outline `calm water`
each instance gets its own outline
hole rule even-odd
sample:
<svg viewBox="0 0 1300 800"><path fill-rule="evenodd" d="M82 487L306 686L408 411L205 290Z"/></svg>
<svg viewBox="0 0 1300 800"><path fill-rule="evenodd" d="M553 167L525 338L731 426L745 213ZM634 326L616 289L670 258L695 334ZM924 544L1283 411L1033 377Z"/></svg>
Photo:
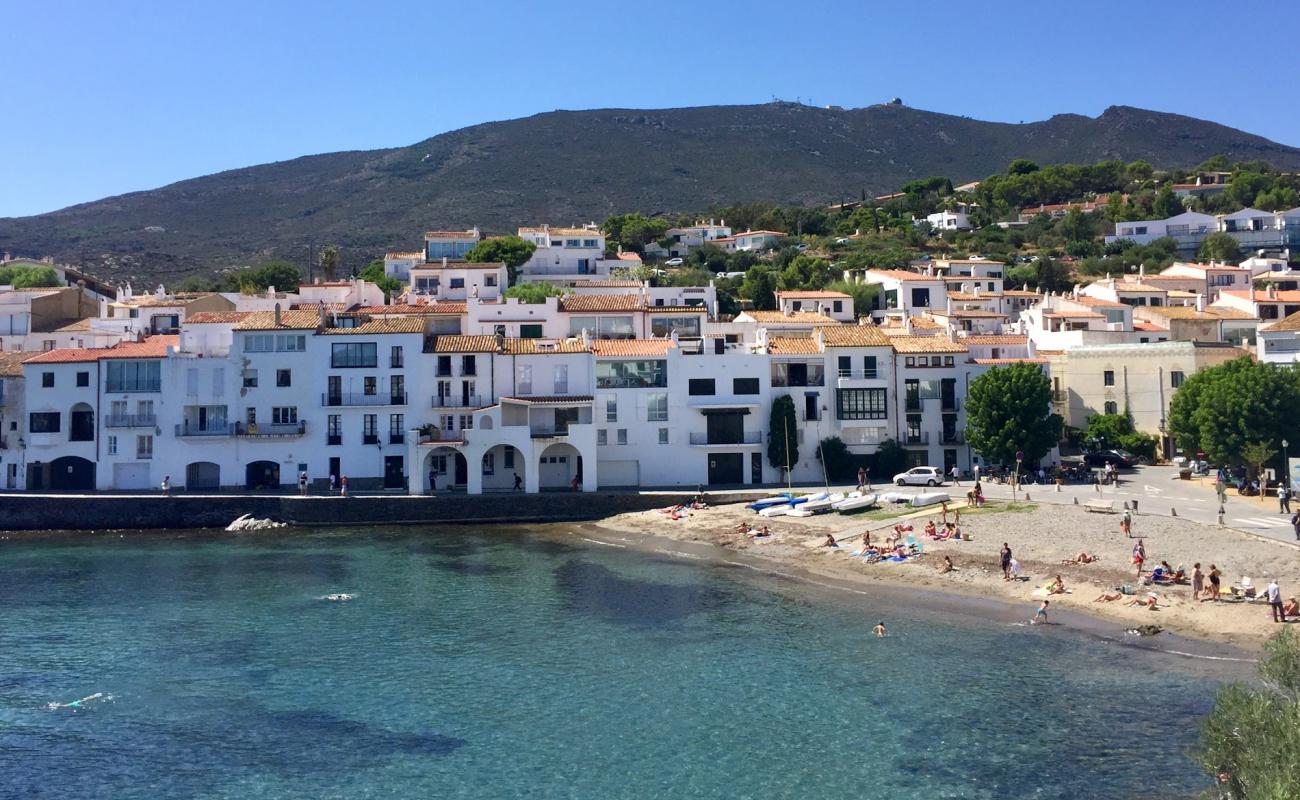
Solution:
<svg viewBox="0 0 1300 800"><path fill-rule="evenodd" d="M1185 753L1216 684L1173 659L1091 639L1058 627L1033 629L898 609L896 602L766 583L730 569L663 560L623 550L522 536L513 531L382 531L0 543L0 794L27 798L642 797L1117 798L1185 796L1207 785ZM97 692L113 695L78 712L44 708ZM878 641L867 630L882 615L894 635ZM315 599L332 591L357 594L349 603Z"/></svg>

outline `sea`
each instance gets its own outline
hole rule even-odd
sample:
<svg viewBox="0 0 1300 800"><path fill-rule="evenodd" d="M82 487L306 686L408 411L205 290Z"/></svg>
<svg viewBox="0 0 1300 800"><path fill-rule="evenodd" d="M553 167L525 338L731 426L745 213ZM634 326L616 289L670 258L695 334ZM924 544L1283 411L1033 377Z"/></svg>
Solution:
<svg viewBox="0 0 1300 800"><path fill-rule="evenodd" d="M908 592L844 591L740 567L589 542L564 525L287 530L255 533L135 532L0 540L0 798L1106 798L1192 797L1210 785L1189 755L1217 687L1249 667L1166 652L1063 624L1027 627L1032 607L914 602Z"/></svg>

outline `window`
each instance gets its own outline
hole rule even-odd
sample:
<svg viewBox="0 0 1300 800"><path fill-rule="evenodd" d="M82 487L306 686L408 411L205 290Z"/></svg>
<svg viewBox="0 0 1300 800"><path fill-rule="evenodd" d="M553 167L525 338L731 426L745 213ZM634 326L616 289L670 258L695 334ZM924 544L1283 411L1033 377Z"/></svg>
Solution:
<svg viewBox="0 0 1300 800"><path fill-rule="evenodd" d="M306 336L294 334L249 334L244 337L244 352L301 352L305 351Z"/></svg>
<svg viewBox="0 0 1300 800"><path fill-rule="evenodd" d="M618 445L627 445L628 441L627 433L627 429L617 429L616 434L616 440Z"/></svg>
<svg viewBox="0 0 1300 800"><path fill-rule="evenodd" d="M291 370L287 369L276 369L276 387L291 387Z"/></svg>
<svg viewBox="0 0 1300 800"><path fill-rule="evenodd" d="M1181 386L1185 379L1185 374L1181 371L1171 371L1171 385L1173 388L1177 388Z"/></svg>
<svg viewBox="0 0 1300 800"><path fill-rule="evenodd" d="M658 429L658 444L665 445L669 444L669 429L666 427L662 427Z"/></svg>
<svg viewBox="0 0 1300 800"><path fill-rule="evenodd" d="M566 394L568 391L568 364L559 364L554 366L554 392L557 394Z"/></svg>
<svg viewBox="0 0 1300 800"><path fill-rule="evenodd" d="M272 407L272 420L273 424L284 425L294 425L298 423L298 411L297 407Z"/></svg>
<svg viewBox="0 0 1300 800"><path fill-rule="evenodd" d="M715 379L690 379L688 382L688 394L691 396L710 396L715 395Z"/></svg>
<svg viewBox="0 0 1300 800"><path fill-rule="evenodd" d="M147 424L154 419L154 400L139 400L137 403L137 415L138 421L142 421Z"/></svg>
<svg viewBox="0 0 1300 800"><path fill-rule="evenodd" d="M497 276L493 274L489 274L485 276L485 281L484 285L487 287L497 287Z"/></svg>
<svg viewBox="0 0 1300 800"><path fill-rule="evenodd" d="M651 320L651 335L656 338L666 338L675 332L679 337L698 338L701 334L700 316L689 316L677 317L655 314Z"/></svg>
<svg viewBox="0 0 1300 800"><path fill-rule="evenodd" d="M668 421L668 394L666 393L653 393L647 396L647 421L652 422Z"/></svg>
<svg viewBox="0 0 1300 800"><path fill-rule="evenodd" d="M246 424L251 427L256 425L257 421L257 413L256 408L247 408L245 418Z"/></svg>
<svg viewBox="0 0 1300 800"><path fill-rule="evenodd" d="M913 288L911 291L911 306L916 307L930 307L930 290L927 288Z"/></svg>
<svg viewBox="0 0 1300 800"><path fill-rule="evenodd" d="M390 443L401 443L404 438L404 414L390 414L390 424L389 429Z"/></svg>
<svg viewBox="0 0 1300 800"><path fill-rule="evenodd" d="M363 444L378 444L377 425L377 414L365 414L363 417Z"/></svg>
<svg viewBox="0 0 1300 800"><path fill-rule="evenodd" d="M84 371L76 372L76 387L89 387L89 372Z"/></svg>
<svg viewBox="0 0 1300 800"><path fill-rule="evenodd" d="M461 375L466 376L472 376L476 375L476 356L472 355L466 355L462 357Z"/></svg>
<svg viewBox="0 0 1300 800"><path fill-rule="evenodd" d="M645 360L643 361L598 361L596 367L597 387L602 389L623 388L667 388L666 360Z"/></svg>
<svg viewBox="0 0 1300 800"><path fill-rule="evenodd" d="M483 458L483 462L482 475L494 475L495 469L494 460L495 462L494 453L486 453Z"/></svg>
<svg viewBox="0 0 1300 800"><path fill-rule="evenodd" d="M112 360L107 363L107 392L160 392L161 361L136 361Z"/></svg>
<svg viewBox="0 0 1300 800"><path fill-rule="evenodd" d="M151 459L153 454L153 449L154 437L151 435L138 435L136 438L136 455L137 459Z"/></svg>
<svg viewBox="0 0 1300 800"><path fill-rule="evenodd" d="M875 356L863 356L863 377L869 379L873 379L877 377L877 361Z"/></svg>
<svg viewBox="0 0 1300 800"><path fill-rule="evenodd" d="M461 430L472 430L474 426L473 421L473 415L467 414L465 415L459 415L458 420L458 425Z"/></svg>
<svg viewBox="0 0 1300 800"><path fill-rule="evenodd" d="M517 367L517 390L519 394L527 395L532 393L532 365L522 364Z"/></svg>
<svg viewBox="0 0 1300 800"><path fill-rule="evenodd" d="M1108 415L1113 415L1118 413L1118 407L1116 401L1106 401L1104 404L1104 413Z"/></svg>
<svg viewBox="0 0 1300 800"><path fill-rule="evenodd" d="M909 356L905 358L905 367L915 367L917 362L915 357Z"/></svg>
<svg viewBox="0 0 1300 800"><path fill-rule="evenodd" d="M363 379L363 395L372 396L377 394L377 378L373 376L365 376Z"/></svg>
<svg viewBox="0 0 1300 800"><path fill-rule="evenodd" d="M515 460L514 458L516 450L512 447L506 447L503 452L503 468L508 469L515 469Z"/></svg>
<svg viewBox="0 0 1300 800"><path fill-rule="evenodd" d="M451 432L454 431L455 415L440 415L440 424L443 430L447 432Z"/></svg>
<svg viewBox="0 0 1300 800"><path fill-rule="evenodd" d="M463 289L465 285L465 278L449 278L449 287L452 289Z"/></svg>
<svg viewBox="0 0 1300 800"><path fill-rule="evenodd" d="M340 445L342 442L342 436L341 415L329 415L327 419L327 445Z"/></svg>
<svg viewBox="0 0 1300 800"><path fill-rule="evenodd" d="M242 376L242 384L243 388L256 388L258 385L258 375L257 370L251 369L244 369Z"/></svg>
<svg viewBox="0 0 1300 800"><path fill-rule="evenodd" d="M402 346L392 346L390 350L390 368L397 369L404 367L404 354Z"/></svg>
<svg viewBox="0 0 1300 800"><path fill-rule="evenodd" d="M61 414L58 412L38 412L29 414L29 433L55 433L59 432L61 425Z"/></svg>
<svg viewBox="0 0 1300 800"><path fill-rule="evenodd" d="M1113 370L1105 370L1103 374L1103 386L1113 387L1115 384L1115 374Z"/></svg>
<svg viewBox="0 0 1300 800"><path fill-rule="evenodd" d="M608 444L608 430L603 428L601 429L597 429L597 446L604 446Z"/></svg>
<svg viewBox="0 0 1300 800"><path fill-rule="evenodd" d="M611 394L605 395L606 422L617 422L618 418L617 395Z"/></svg>
<svg viewBox="0 0 1300 800"><path fill-rule="evenodd" d="M375 368L377 364L377 345L373 343L333 343L331 353L331 368Z"/></svg>
<svg viewBox="0 0 1300 800"><path fill-rule="evenodd" d="M403 375L390 375L390 401L395 404L404 404L406 400Z"/></svg>
<svg viewBox="0 0 1300 800"><path fill-rule="evenodd" d="M116 436L109 436L106 443L108 455L116 455L118 452L118 444Z"/></svg>
<svg viewBox="0 0 1300 800"><path fill-rule="evenodd" d="M531 338L541 338L543 334L543 326L540 324L521 324L519 331L520 338L530 339Z"/></svg>
<svg viewBox="0 0 1300 800"><path fill-rule="evenodd" d="M839 389L836 394L838 419L887 419L887 401L885 389L864 389Z"/></svg>
<svg viewBox="0 0 1300 800"><path fill-rule="evenodd" d="M55 377L53 372L47 371L42 373L42 388L53 388L55 385Z"/></svg>
<svg viewBox="0 0 1300 800"><path fill-rule="evenodd" d="M843 309L842 301L838 300L834 300L832 304L833 313L841 313Z"/></svg>
<svg viewBox="0 0 1300 800"><path fill-rule="evenodd" d="M944 356L944 366L951 367L955 365L955 356Z"/></svg>
<svg viewBox="0 0 1300 800"><path fill-rule="evenodd" d="M436 375L439 377L449 377L452 375L451 356L438 356Z"/></svg>
<svg viewBox="0 0 1300 800"><path fill-rule="evenodd" d="M736 395L757 395L760 393L759 378L735 378L733 381L733 393Z"/></svg>

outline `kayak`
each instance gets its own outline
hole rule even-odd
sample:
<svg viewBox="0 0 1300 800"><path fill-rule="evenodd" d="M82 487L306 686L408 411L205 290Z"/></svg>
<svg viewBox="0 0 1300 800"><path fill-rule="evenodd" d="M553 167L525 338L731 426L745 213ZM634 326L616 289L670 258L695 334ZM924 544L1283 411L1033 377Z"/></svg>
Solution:
<svg viewBox="0 0 1300 800"><path fill-rule="evenodd" d="M872 506L876 505L878 499L876 494L872 493L866 493L855 496L850 496L839 502L833 504L833 509L841 513L845 513L868 508Z"/></svg>
<svg viewBox="0 0 1300 800"><path fill-rule="evenodd" d="M788 505L792 499L792 495L788 494L784 494L776 496L761 499L747 505L747 508L754 511L760 511L766 508L774 506Z"/></svg>

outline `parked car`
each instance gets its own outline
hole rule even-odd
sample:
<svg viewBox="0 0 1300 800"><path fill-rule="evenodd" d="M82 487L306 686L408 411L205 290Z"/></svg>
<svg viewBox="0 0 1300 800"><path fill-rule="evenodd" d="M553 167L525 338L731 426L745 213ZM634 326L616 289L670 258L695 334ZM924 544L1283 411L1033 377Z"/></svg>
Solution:
<svg viewBox="0 0 1300 800"><path fill-rule="evenodd" d="M1109 463L1121 468L1130 468L1136 463L1136 459L1130 454L1116 450L1102 450L1084 454L1084 462L1091 467L1102 467Z"/></svg>
<svg viewBox="0 0 1300 800"><path fill-rule="evenodd" d="M667 266L674 267L681 267L684 263L684 259L680 257L675 257L670 259L665 262Z"/></svg>
<svg viewBox="0 0 1300 800"><path fill-rule="evenodd" d="M929 466L922 466L910 469L906 472L895 475L893 479L894 483L899 486L914 485L923 485L932 487L944 484L944 475L940 469Z"/></svg>

